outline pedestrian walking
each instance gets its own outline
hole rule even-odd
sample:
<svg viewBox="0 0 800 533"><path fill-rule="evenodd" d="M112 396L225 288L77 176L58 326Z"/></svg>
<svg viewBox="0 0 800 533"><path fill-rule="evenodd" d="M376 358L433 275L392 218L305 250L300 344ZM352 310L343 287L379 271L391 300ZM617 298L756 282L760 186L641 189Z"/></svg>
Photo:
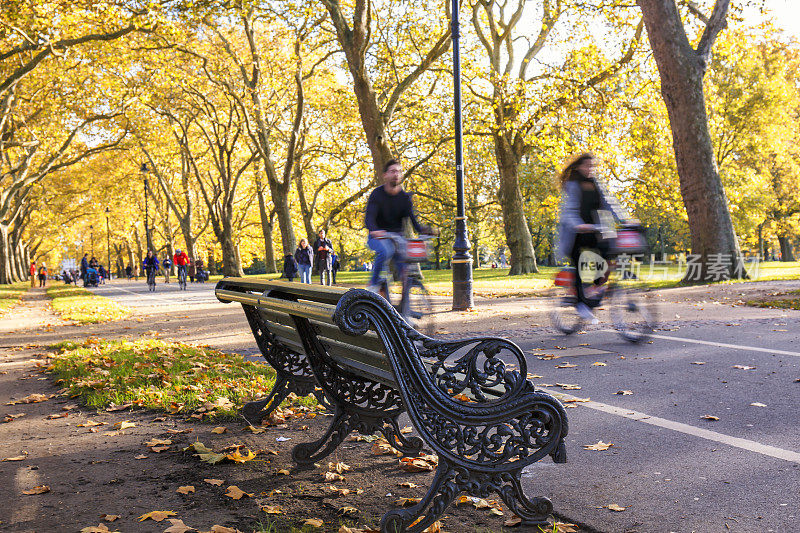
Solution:
<svg viewBox="0 0 800 533"><path fill-rule="evenodd" d="M311 247L309 247L306 239L302 238L297 249L295 250L294 257L296 261L300 275L300 279L301 283L311 284L311 271L313 264L313 251Z"/></svg>
<svg viewBox="0 0 800 533"><path fill-rule="evenodd" d="M39 287L45 287L48 273L46 266L44 262L42 262L38 270Z"/></svg>
<svg viewBox="0 0 800 533"><path fill-rule="evenodd" d="M170 278L172 262L170 258L168 253L167 256L163 259L162 263L162 267L164 272L165 279L165 283L170 283Z"/></svg>
<svg viewBox="0 0 800 533"><path fill-rule="evenodd" d="M332 242L326 238L325 229L320 229L316 240L313 247L315 255L314 262L320 275L320 284L325 285L331 285L332 281L332 257L333 253Z"/></svg>
<svg viewBox="0 0 800 533"><path fill-rule="evenodd" d="M192 284L195 281L196 273L196 264L194 260L190 258L188 263L187 266L187 273Z"/></svg>
<svg viewBox="0 0 800 533"><path fill-rule="evenodd" d="M37 270L36 261L32 261L30 266L29 271L31 286L33 289L36 285L36 280Z"/></svg>
<svg viewBox="0 0 800 533"><path fill-rule="evenodd" d="M132 268L130 264L128 264L125 268L126 278L129 280L131 280L133 276Z"/></svg>
<svg viewBox="0 0 800 533"><path fill-rule="evenodd" d="M337 272L341 269L340 261L338 255L334 252L332 256L332 266L331 270L332 278L332 284L335 285L336 283Z"/></svg>
<svg viewBox="0 0 800 533"><path fill-rule="evenodd" d="M283 276L291 282L298 274L298 266L292 254L286 254L284 257Z"/></svg>
<svg viewBox="0 0 800 533"><path fill-rule="evenodd" d="M80 264L81 280L85 280L86 276L86 273L89 267L88 253L83 255L83 257Z"/></svg>

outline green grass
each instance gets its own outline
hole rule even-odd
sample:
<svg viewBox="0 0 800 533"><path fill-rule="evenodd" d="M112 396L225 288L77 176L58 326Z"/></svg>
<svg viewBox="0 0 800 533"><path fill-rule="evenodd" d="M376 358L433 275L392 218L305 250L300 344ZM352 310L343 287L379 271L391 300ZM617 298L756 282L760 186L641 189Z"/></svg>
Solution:
<svg viewBox="0 0 800 533"><path fill-rule="evenodd" d="M228 354L208 348L158 340L120 341L90 339L82 343L67 341L51 346L55 353L47 371L52 374L71 396L78 396L86 406L99 409L112 405L130 404L137 407L173 413L188 413L200 411L200 418L221 419L236 417L241 406L248 401L268 394L274 385L275 373L271 367L262 363L247 361L240 355ZM297 398L296 402L310 406L316 402L306 398Z"/></svg>
<svg viewBox="0 0 800 533"><path fill-rule="evenodd" d="M30 282L28 281L21 282L10 284L0 285L0 317L1 317L13 308L20 300L22 296L30 287Z"/></svg>
<svg viewBox="0 0 800 533"><path fill-rule="evenodd" d="M553 287L553 277L563 267L553 267L539 266L540 273L508 276L509 268L482 268L473 270L473 291L476 296L495 297L524 296L538 295ZM666 266L654 265L652 269L648 263L642 263L638 269L639 280L634 283L650 289L661 289L679 286L686 268L679 269L677 264ZM719 283L744 283L754 281L766 281L800 279L800 263L767 262L750 269L752 279L741 281L725 281ZM452 294L452 270L422 270L426 286L432 294L445 295ZM337 275L337 284L347 287L366 287L371 272L340 271ZM251 276L266 279L278 279L278 274ZM222 276L211 276L212 283L222 278ZM312 280L316 283L319 277L315 276Z"/></svg>
<svg viewBox="0 0 800 533"><path fill-rule="evenodd" d="M77 321L82 324L99 323L127 318L131 314L131 310L107 298L95 294L73 285L63 284L65 285L55 285L47 288L47 294L52 300L51 304L53 309L61 315L64 319Z"/></svg>

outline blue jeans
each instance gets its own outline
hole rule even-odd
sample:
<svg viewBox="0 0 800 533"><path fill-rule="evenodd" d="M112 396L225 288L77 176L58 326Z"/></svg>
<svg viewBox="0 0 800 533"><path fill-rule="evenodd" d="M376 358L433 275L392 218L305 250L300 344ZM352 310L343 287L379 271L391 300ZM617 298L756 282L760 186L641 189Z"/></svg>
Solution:
<svg viewBox="0 0 800 533"><path fill-rule="evenodd" d="M391 239L377 239L369 236L367 243L370 249L375 250L375 258L369 285L374 286L379 284L381 280L381 274L386 265L387 261L391 258L393 258L399 273L403 271L405 266L402 260L402 255L397 252L395 244Z"/></svg>
<svg viewBox="0 0 800 533"><path fill-rule="evenodd" d="M298 264L298 268L300 276L300 282L303 283L311 284L311 265L305 264Z"/></svg>

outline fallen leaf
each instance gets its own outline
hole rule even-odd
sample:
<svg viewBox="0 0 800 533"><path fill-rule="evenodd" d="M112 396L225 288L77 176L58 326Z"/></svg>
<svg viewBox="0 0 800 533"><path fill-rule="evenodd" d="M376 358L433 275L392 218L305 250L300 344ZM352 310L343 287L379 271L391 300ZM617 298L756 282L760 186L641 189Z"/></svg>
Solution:
<svg viewBox="0 0 800 533"><path fill-rule="evenodd" d="M700 418L702 419L716 421L720 420L719 417L711 415L705 415Z"/></svg>
<svg viewBox="0 0 800 533"><path fill-rule="evenodd" d="M99 524L96 526L91 526L80 529L80 533L121 533L118 531L113 531L109 530L107 526L103 524Z"/></svg>
<svg viewBox="0 0 800 533"><path fill-rule="evenodd" d="M556 533L578 533L580 527L576 524L559 522L557 520L553 525Z"/></svg>
<svg viewBox="0 0 800 533"><path fill-rule="evenodd" d="M1 461L20 461L24 460L27 456L27 452L23 452L25 453L22 455L6 458L5 458Z"/></svg>
<svg viewBox="0 0 800 533"><path fill-rule="evenodd" d="M400 459L400 468L407 472L416 472L431 471L435 470L438 464L438 458L435 456L422 454L418 457L404 457Z"/></svg>
<svg viewBox="0 0 800 533"><path fill-rule="evenodd" d="M372 443L371 452L374 455L393 455L402 456L402 452L401 452L390 445L386 439L382 437L380 437Z"/></svg>
<svg viewBox="0 0 800 533"><path fill-rule="evenodd" d="M154 511L144 514L139 517L139 522L149 519L160 522L170 516L175 516L177 513L173 511Z"/></svg>
<svg viewBox="0 0 800 533"><path fill-rule="evenodd" d="M705 362L701 361L696 361L692 362L692 364L697 365L702 365L706 364Z"/></svg>
<svg viewBox="0 0 800 533"><path fill-rule="evenodd" d="M154 446L156 447L151 447L150 450L155 453L159 453L168 449L169 449L169 446Z"/></svg>
<svg viewBox="0 0 800 533"><path fill-rule="evenodd" d="M285 469L281 469L277 471L278 476L279 475L291 475L291 473L289 470Z"/></svg>
<svg viewBox="0 0 800 533"><path fill-rule="evenodd" d="M564 403L582 403L591 402L590 398L582 398L575 397L571 398L560 400Z"/></svg>
<svg viewBox="0 0 800 533"><path fill-rule="evenodd" d="M117 515L104 514L100 515L100 518L108 522L112 522L120 518L120 516L118 515Z"/></svg>
<svg viewBox="0 0 800 533"><path fill-rule="evenodd" d="M37 486L32 489L22 491L22 494L29 495L34 495L46 493L50 491L50 487L46 485L39 485L41 486Z"/></svg>
<svg viewBox="0 0 800 533"><path fill-rule="evenodd" d="M767 405L759 402L754 402L750 404L751 406L762 407L767 407Z"/></svg>
<svg viewBox="0 0 800 533"><path fill-rule="evenodd" d="M129 408L134 404L130 403L126 403L124 404L115 406L113 405L107 408L106 411L109 412L114 412L123 410Z"/></svg>
<svg viewBox="0 0 800 533"><path fill-rule="evenodd" d="M587 445L582 446L586 449L598 451L604 451L609 449L614 443L606 443L601 440L596 443L597 444Z"/></svg>
<svg viewBox="0 0 800 533"><path fill-rule="evenodd" d="M335 463L329 462L328 465L329 471L336 472L340 474L346 471L350 471L351 467L345 463L339 462Z"/></svg>
<svg viewBox="0 0 800 533"><path fill-rule="evenodd" d="M47 416L47 419L51 420L56 419L64 418L64 417L68 416L69 413L65 412L64 413L52 414Z"/></svg>
<svg viewBox="0 0 800 533"><path fill-rule="evenodd" d="M161 439L155 438L151 440L146 442L145 441L145 445L149 447L160 446L168 446L172 444L172 441L169 439Z"/></svg>
<svg viewBox="0 0 800 533"><path fill-rule="evenodd" d="M225 455L225 459L226 458L237 463L243 463L251 460L255 458L257 454L248 449L246 451L247 453L243 455L238 448L234 452L229 454Z"/></svg>
<svg viewBox="0 0 800 533"><path fill-rule="evenodd" d="M232 485L227 488L225 495L235 500L238 500L245 496L251 497L254 495L251 493L247 493L243 491L235 485Z"/></svg>
<svg viewBox="0 0 800 533"><path fill-rule="evenodd" d="M257 434L264 433L266 430L263 428L259 428L251 425L247 425L243 430L252 432L253 434Z"/></svg>
<svg viewBox="0 0 800 533"><path fill-rule="evenodd" d="M557 386L561 387L564 390L580 390L581 388L582 387L576 384L568 384L556 383L556 387Z"/></svg>
<svg viewBox="0 0 800 533"><path fill-rule="evenodd" d="M506 519L503 525L506 527L515 527L521 524L522 520L521 517L520 517L516 515L512 515L510 518Z"/></svg>
<svg viewBox="0 0 800 533"><path fill-rule="evenodd" d="M620 390L615 393L617 395L632 395L633 393L633 391L629 390Z"/></svg>
<svg viewBox="0 0 800 533"><path fill-rule="evenodd" d="M737 365L733 365L732 369L733 368L735 369L748 370L752 370L757 368L755 366Z"/></svg>
<svg viewBox="0 0 800 533"><path fill-rule="evenodd" d="M172 525L163 532L166 533L185 533L191 531L196 531L196 529L188 526L180 519L168 519Z"/></svg>
<svg viewBox="0 0 800 533"><path fill-rule="evenodd" d="M187 494L194 493L195 491L195 487L193 486L181 486L175 491L178 493L186 495Z"/></svg>
<svg viewBox="0 0 800 533"><path fill-rule="evenodd" d="M308 527L318 528L323 527L324 523L322 520L318 519L307 519L303 524L303 526L310 526Z"/></svg>
<svg viewBox="0 0 800 533"><path fill-rule="evenodd" d="M211 433L216 434L222 434L226 432L227 430L227 428L223 426L219 426L214 428L211 430Z"/></svg>
<svg viewBox="0 0 800 533"><path fill-rule="evenodd" d="M26 404L42 402L48 400L48 395L35 393L27 396L19 400L6 403L6 405Z"/></svg>
<svg viewBox="0 0 800 533"><path fill-rule="evenodd" d="M395 505L398 505L402 507L411 506L421 501L421 498L400 498L395 501Z"/></svg>
<svg viewBox="0 0 800 533"><path fill-rule="evenodd" d="M623 510L627 509L616 504L610 504L606 506L609 510L619 512L625 511Z"/></svg>
<svg viewBox="0 0 800 533"><path fill-rule="evenodd" d="M578 365L566 362L555 366L555 368L563 369L566 368L576 368Z"/></svg>
<svg viewBox="0 0 800 533"><path fill-rule="evenodd" d="M358 509L350 506L344 506L337 510L337 515L345 517L353 518L357 517L360 512Z"/></svg>
<svg viewBox="0 0 800 533"><path fill-rule="evenodd" d="M596 362L592 363L592 366L606 366L608 365L604 362Z"/></svg>
<svg viewBox="0 0 800 533"><path fill-rule="evenodd" d="M114 427L120 430L136 427L136 424L129 421L122 421L114 424L113 427Z"/></svg>
<svg viewBox="0 0 800 533"><path fill-rule="evenodd" d="M342 480L346 479L341 475L334 472L326 472L322 474L326 482L344 481Z"/></svg>
<svg viewBox="0 0 800 533"><path fill-rule="evenodd" d="M232 528L219 525L213 525L211 529L210 533L241 533L240 530Z"/></svg>
<svg viewBox="0 0 800 533"><path fill-rule="evenodd" d="M504 513L500 510L495 508L491 508L489 511L490 514L498 516L504 516Z"/></svg>
<svg viewBox="0 0 800 533"><path fill-rule="evenodd" d="M280 508L279 506L274 506L268 505L262 508L262 510L268 514L282 514L283 512Z"/></svg>
<svg viewBox="0 0 800 533"><path fill-rule="evenodd" d="M134 459L137 460L147 459L148 457L148 456L144 454L142 454L135 456Z"/></svg>
<svg viewBox="0 0 800 533"><path fill-rule="evenodd" d="M401 482L403 483L398 483L398 486L409 488L416 488L420 486L416 484L409 482Z"/></svg>
<svg viewBox="0 0 800 533"><path fill-rule="evenodd" d="M400 429L400 431L401 434L407 434L412 432L413 430L413 428L409 426L406 426Z"/></svg>
<svg viewBox="0 0 800 533"><path fill-rule="evenodd" d="M105 422L96 422L91 420L87 420L85 423L79 424L78 423L76 427L91 427L105 425Z"/></svg>
<svg viewBox="0 0 800 533"><path fill-rule="evenodd" d="M224 480L210 478L208 479L204 479L203 481L209 484L216 486L221 486L224 482Z"/></svg>

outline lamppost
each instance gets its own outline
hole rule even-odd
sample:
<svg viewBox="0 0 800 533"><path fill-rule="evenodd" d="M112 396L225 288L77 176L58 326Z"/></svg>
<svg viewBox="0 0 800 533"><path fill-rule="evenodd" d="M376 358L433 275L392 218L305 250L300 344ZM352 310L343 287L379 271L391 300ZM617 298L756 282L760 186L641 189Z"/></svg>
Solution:
<svg viewBox="0 0 800 533"><path fill-rule="evenodd" d="M454 93L455 166L456 170L457 210L455 221L455 241L453 247L454 253L451 261L453 276L453 309L458 311L474 307L472 284L472 260L466 222L464 199L462 124L461 93L461 72L459 42L459 0L452 0L452 31L453 57Z"/></svg>
<svg viewBox="0 0 800 533"><path fill-rule="evenodd" d="M94 225L90 224L90 256L93 257L94 257L93 245L93 226Z"/></svg>
<svg viewBox="0 0 800 533"><path fill-rule="evenodd" d="M111 260L110 237L110 230L109 219L110 211L109 207L106 207L105 212L106 217L107 235L107 254L108 260L106 268L110 279L111 267Z"/></svg>
<svg viewBox="0 0 800 533"><path fill-rule="evenodd" d="M148 201L149 187L149 183L147 178L147 174L149 171L149 169L146 162L141 164L140 171L143 175L144 181L145 209L145 227L147 250L153 250L154 248L151 238L149 223Z"/></svg>

